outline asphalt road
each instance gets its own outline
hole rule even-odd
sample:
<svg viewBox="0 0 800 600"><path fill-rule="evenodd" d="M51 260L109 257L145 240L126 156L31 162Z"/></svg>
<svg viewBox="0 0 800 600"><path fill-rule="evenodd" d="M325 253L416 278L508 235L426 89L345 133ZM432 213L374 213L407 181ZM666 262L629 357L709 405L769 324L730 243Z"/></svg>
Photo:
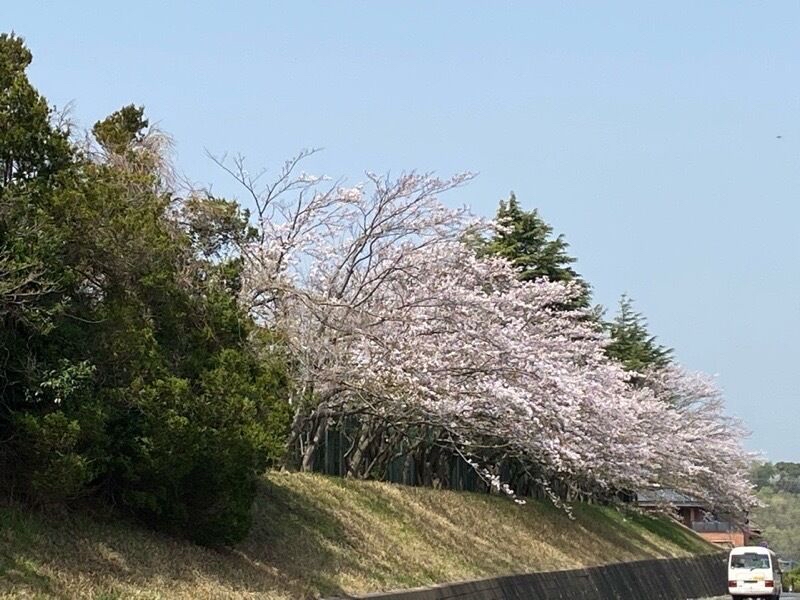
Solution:
<svg viewBox="0 0 800 600"><path fill-rule="evenodd" d="M793 599L796 600L800 600L800 593L793 593L783 592L781 595L781 600L789 600ZM721 596L715 598L705 599L708 600L731 600L731 596ZM743 599L747 597L743 597Z"/></svg>

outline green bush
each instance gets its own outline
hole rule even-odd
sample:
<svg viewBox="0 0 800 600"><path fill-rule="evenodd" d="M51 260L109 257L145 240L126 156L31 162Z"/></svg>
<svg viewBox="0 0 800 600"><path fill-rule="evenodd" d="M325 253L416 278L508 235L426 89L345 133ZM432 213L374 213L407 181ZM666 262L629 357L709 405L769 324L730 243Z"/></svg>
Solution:
<svg viewBox="0 0 800 600"><path fill-rule="evenodd" d="M16 433L13 446L15 463L13 469L17 474L15 481L18 491L25 497L43 504L60 501L80 495L91 476L88 458L80 453L77 448L81 430L79 421L68 418L61 410L41 415L30 413L15 413L13 420Z"/></svg>
<svg viewBox="0 0 800 600"><path fill-rule="evenodd" d="M71 146L69 129L57 127L47 103L30 84L24 72L32 57L18 36L0 35L0 176L0 491L38 503L67 502L81 495L101 498L156 527L208 544L228 544L240 539L247 533L257 478L281 454L288 426L284 371L273 340L262 347L259 330L238 303L241 262L236 245L249 237L248 215L233 202L200 196L183 201L165 183L164 139L149 127L141 107L127 106L95 125L93 152Z"/></svg>
<svg viewBox="0 0 800 600"><path fill-rule="evenodd" d="M121 420L116 444L112 453L115 457L115 484L123 504L156 527L186 536L200 543L212 545L233 543L244 537L250 526L250 511L258 478L283 442L289 424L285 404L278 400L284 381L280 371L264 369L253 359L231 350L221 352L214 367L202 375L198 388L194 390L186 379L170 378L157 381L138 390L134 403L137 408L136 419Z"/></svg>
<svg viewBox="0 0 800 600"><path fill-rule="evenodd" d="M796 567L794 570L784 573L782 579L783 591L800 591L800 567Z"/></svg>

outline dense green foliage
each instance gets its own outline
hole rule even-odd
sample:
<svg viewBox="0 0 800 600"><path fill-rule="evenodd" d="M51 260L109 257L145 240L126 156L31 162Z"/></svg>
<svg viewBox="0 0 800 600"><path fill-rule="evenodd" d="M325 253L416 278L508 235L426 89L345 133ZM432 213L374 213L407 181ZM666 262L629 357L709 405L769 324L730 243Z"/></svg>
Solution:
<svg viewBox="0 0 800 600"><path fill-rule="evenodd" d="M768 487L776 491L796 494L800 495L800 463L782 462L774 463L764 462L755 466L752 473L752 479L753 483L759 490Z"/></svg>
<svg viewBox="0 0 800 600"><path fill-rule="evenodd" d="M785 462L777 463L761 463L753 469L752 480L758 491L759 500L765 505L753 511L752 521L762 529L764 537L772 548L784 558L800 560L800 464Z"/></svg>
<svg viewBox="0 0 800 600"><path fill-rule="evenodd" d="M800 590L800 567L797 567L788 572L784 572L782 578L783 587L783 591L789 591Z"/></svg>
<svg viewBox="0 0 800 600"><path fill-rule="evenodd" d="M639 373L644 373L651 369L663 368L669 365L671 361L672 350L657 343L656 338L649 333L646 320L642 314L634 310L632 300L624 294L620 300L618 314L607 325L611 340L605 350L608 355L619 362L628 370Z"/></svg>
<svg viewBox="0 0 800 600"><path fill-rule="evenodd" d="M581 289L572 307L589 307L590 295L589 286L571 266L576 260L567 253L569 246L562 235L553 236L553 228L541 218L537 210L527 211L522 209L515 195L511 193L509 199L500 202L495 219L498 229L491 238L480 242L480 251L499 256L510 260L519 271L519 278L524 281L531 281L545 277L552 281L580 283Z"/></svg>
<svg viewBox="0 0 800 600"><path fill-rule="evenodd" d="M797 560L800 556L800 495L774 490L770 488L762 488L757 494L759 499L765 506L755 510L752 517L752 521L761 528L763 537L776 552L783 557Z"/></svg>
<svg viewBox="0 0 800 600"><path fill-rule="evenodd" d="M169 188L163 137L149 128L142 109L128 105L93 127L96 145L78 146L24 75L32 56L18 37L0 36L0 306L0 484L6 493L36 503L63 502L79 496L101 497L158 527L189 536L202 543L229 543L246 534L257 477L281 451L288 419L284 397L287 384L275 341L256 329L237 304L241 263L228 247L249 235L247 217L235 204L203 196L180 201Z"/></svg>

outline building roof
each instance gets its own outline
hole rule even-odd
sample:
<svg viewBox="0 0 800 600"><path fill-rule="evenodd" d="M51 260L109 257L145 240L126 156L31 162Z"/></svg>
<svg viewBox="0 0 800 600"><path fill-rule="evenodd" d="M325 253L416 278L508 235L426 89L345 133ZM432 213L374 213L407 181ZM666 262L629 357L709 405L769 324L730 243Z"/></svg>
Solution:
<svg viewBox="0 0 800 600"><path fill-rule="evenodd" d="M691 507L704 508L705 504L701 500L673 489L654 489L652 490L642 490L637 492L636 497L638 506L649 506L672 505L679 507Z"/></svg>

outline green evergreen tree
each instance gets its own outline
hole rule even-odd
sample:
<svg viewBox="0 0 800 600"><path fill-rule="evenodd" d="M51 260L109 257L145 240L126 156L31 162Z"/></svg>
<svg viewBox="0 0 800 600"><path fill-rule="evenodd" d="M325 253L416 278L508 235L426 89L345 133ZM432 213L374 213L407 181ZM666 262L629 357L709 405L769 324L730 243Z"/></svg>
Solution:
<svg viewBox="0 0 800 600"><path fill-rule="evenodd" d="M479 244L479 251L503 257L512 262L519 272L519 278L524 281L531 281L545 277L552 281L580 283L583 290L569 308L588 308L590 301L590 290L588 285L572 267L577 260L567 253L569 245L564 239L563 235L553 236L553 228L541 218L537 210L527 211L522 209L513 191L508 200L501 200L496 215L496 220L500 227L492 237Z"/></svg>
<svg viewBox="0 0 800 600"><path fill-rule="evenodd" d="M29 395L31 382L52 376L60 367L48 360L40 343L64 309L61 287L66 274L60 255L63 239L59 225L47 209L55 195L59 193L74 161L74 153L69 143L69 130L53 125L53 114L45 100L31 85L24 72L33 58L21 39L13 35L0 34L0 357L0 409L5 404L19 402ZM2 451L0 447L0 477L3 471Z"/></svg>
<svg viewBox="0 0 800 600"><path fill-rule="evenodd" d="M643 315L635 310L632 301L627 295L623 295L620 300L618 312L614 320L606 324L612 340L606 347L606 354L622 364L625 369L638 373L643 373L650 368L664 368L672 362L672 349L668 348L657 343L656 338L649 333L646 320Z"/></svg>
<svg viewBox="0 0 800 600"><path fill-rule="evenodd" d="M25 72L32 60L32 55L20 37L3 33L0 37L0 187L5 190L10 184L28 181L41 181L56 173L68 164L72 156L68 140L69 129L54 126L52 122L53 112L44 99L31 85Z"/></svg>
<svg viewBox="0 0 800 600"><path fill-rule="evenodd" d="M142 109L131 105L98 122L93 130L100 151L86 152L69 144L69 132L57 126L44 99L31 86L24 72L32 57L19 37L0 35L0 346L0 491L39 504L62 503L83 495L102 498L156 527L208 544L227 544L241 539L247 532L257 479L282 450L289 422L283 359L269 333L258 329L237 302L242 264L234 245L249 236L248 215L232 202L199 196L182 202L166 185L159 139L150 131Z"/></svg>

